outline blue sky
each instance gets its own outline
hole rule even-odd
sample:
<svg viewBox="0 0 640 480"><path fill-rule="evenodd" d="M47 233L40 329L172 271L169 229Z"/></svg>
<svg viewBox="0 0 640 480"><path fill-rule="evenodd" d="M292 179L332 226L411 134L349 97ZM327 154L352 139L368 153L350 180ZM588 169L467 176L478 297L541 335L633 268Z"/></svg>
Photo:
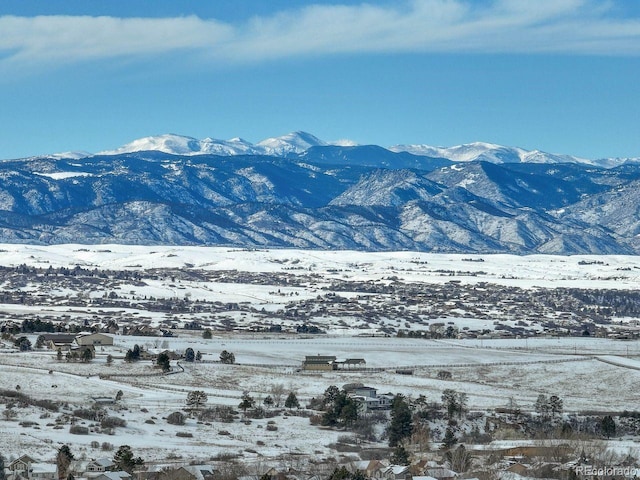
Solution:
<svg viewBox="0 0 640 480"><path fill-rule="evenodd" d="M0 159L76 150L97 151L115 148L136 138L164 133L223 139L239 136L253 142L303 129L325 140L347 139L386 146L413 143L447 146L482 141L592 158L640 156L640 2L625 0L386 0L375 1L195 0L114 1L90 0L1 0L0 5Z"/></svg>

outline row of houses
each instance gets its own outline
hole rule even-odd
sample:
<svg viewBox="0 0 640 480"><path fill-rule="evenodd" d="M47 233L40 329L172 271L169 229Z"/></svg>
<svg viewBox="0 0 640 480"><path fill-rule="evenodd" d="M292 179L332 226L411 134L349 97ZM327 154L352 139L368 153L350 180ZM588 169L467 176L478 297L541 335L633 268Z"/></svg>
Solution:
<svg viewBox="0 0 640 480"><path fill-rule="evenodd" d="M5 478L8 480L56 480L59 478L57 468L55 463L46 463L40 462L28 455L23 455L8 464L5 468ZM112 460L107 458L102 458L94 460L75 461L70 464L69 473L76 478L85 478L93 480L127 480L131 478L130 474L124 471L112 471L114 464Z"/></svg>
<svg viewBox="0 0 640 480"><path fill-rule="evenodd" d="M14 460L5 467L5 480L59 480L58 472L55 463L42 463L27 455L23 455ZM210 465L184 465L180 466L153 466L142 472L136 472L136 477L148 480L212 480L214 475L214 468ZM76 479L83 478L89 480L129 480L133 477L128 472L115 470L113 461L107 457L97 459L73 461L69 467L69 473Z"/></svg>

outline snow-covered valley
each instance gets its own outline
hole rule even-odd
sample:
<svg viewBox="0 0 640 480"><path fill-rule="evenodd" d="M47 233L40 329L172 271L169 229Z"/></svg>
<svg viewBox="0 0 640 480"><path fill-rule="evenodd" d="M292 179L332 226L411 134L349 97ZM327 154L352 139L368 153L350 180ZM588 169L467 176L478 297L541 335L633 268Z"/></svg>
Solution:
<svg viewBox="0 0 640 480"><path fill-rule="evenodd" d="M635 409L635 387L640 379L640 348L635 337L639 318L597 305L584 292L602 299L622 297L632 304L640 275L640 259L632 256L573 256L443 255L411 252L367 253L350 251L250 250L198 247L163 247L66 245L52 246L1 245L0 323L6 328L33 319L89 330L101 329L113 320L120 328L110 333L115 345L96 347L95 358L88 363L63 361L45 347L19 353L7 336L0 350L0 380L5 390L17 390L33 399L60 402L60 410L52 413L31 405L13 404L17 416L0 418L0 442L11 459L25 453L49 461L62 443L88 458L112 454L101 445L128 445L148 461L211 461L228 455L248 463L291 461L293 457L346 460L350 455L336 452L335 445L343 431L315 427L306 416L284 410L275 417L227 423L189 418L183 426L167 424L167 415L185 408L188 392L201 389L208 395L208 407L227 405L236 409L245 391L261 404L277 387L286 394L294 391L303 407L331 386L361 383L385 392L438 402L445 388L466 393L470 410L487 411L516 404L524 412L532 412L539 394L562 396L567 415L586 411L617 412ZM77 420L91 429L88 435L71 435L64 419L80 408L89 408L97 398L113 398L122 390L122 399L105 407L110 415L125 419L126 426L108 430L89 420ZM200 353L201 361L172 360L172 374L163 376L149 359L128 364L123 357L135 344L150 352L165 350L182 354L189 348ZM300 366L307 355L332 355L340 359L363 358L367 367L358 370L304 371ZM235 354L235 365L218 362L223 349ZM324 333L310 334L299 326L315 327ZM570 310L580 298L584 312ZM38 332L25 334L35 346ZM441 371L451 372L451 378L439 378ZM144 326L150 334L133 331ZM209 328L211 339L202 335Z"/></svg>

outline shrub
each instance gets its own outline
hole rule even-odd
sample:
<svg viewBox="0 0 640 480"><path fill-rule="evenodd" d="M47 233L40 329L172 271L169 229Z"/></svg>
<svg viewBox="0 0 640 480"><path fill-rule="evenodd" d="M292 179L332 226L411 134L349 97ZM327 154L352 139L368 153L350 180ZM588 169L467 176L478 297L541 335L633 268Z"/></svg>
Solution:
<svg viewBox="0 0 640 480"><path fill-rule="evenodd" d="M198 420L204 422L216 420L225 423L232 423L234 420L235 412L232 407L226 406L217 406L213 408L208 408L201 411L198 416Z"/></svg>
<svg viewBox="0 0 640 480"><path fill-rule="evenodd" d="M119 417L109 416L111 417L106 417L102 419L101 424L101 428L105 428L126 427L126 420L123 419Z"/></svg>
<svg viewBox="0 0 640 480"><path fill-rule="evenodd" d="M178 425L184 425L186 420L186 416L183 412L176 411L167 416L166 420L169 424Z"/></svg>
<svg viewBox="0 0 640 480"><path fill-rule="evenodd" d="M314 426L317 426L322 425L322 415L312 415L310 418L310 424Z"/></svg>
<svg viewBox="0 0 640 480"><path fill-rule="evenodd" d="M70 434L83 435L88 435L89 431L88 427L86 427L79 425L72 425L69 430Z"/></svg>
<svg viewBox="0 0 640 480"><path fill-rule="evenodd" d="M97 441L92 441L90 444L91 448L98 449L100 447L100 443Z"/></svg>
<svg viewBox="0 0 640 480"><path fill-rule="evenodd" d="M73 415L79 418L85 419L88 420L96 420L98 411L93 409L81 408L80 409L76 409L73 411Z"/></svg>
<svg viewBox="0 0 640 480"><path fill-rule="evenodd" d="M51 411L56 412L59 410L59 404L56 402L50 400L44 399L42 400L36 400L32 401L32 405Z"/></svg>
<svg viewBox="0 0 640 480"><path fill-rule="evenodd" d="M266 426L266 430L269 431L277 431L278 429L277 425L269 424Z"/></svg>
<svg viewBox="0 0 640 480"><path fill-rule="evenodd" d="M261 419L265 417L266 412L264 408L260 406L257 406L247 412L246 416L250 418L257 419Z"/></svg>
<svg viewBox="0 0 640 480"><path fill-rule="evenodd" d="M193 436L193 434L189 432L177 432L176 435L178 437L192 438Z"/></svg>

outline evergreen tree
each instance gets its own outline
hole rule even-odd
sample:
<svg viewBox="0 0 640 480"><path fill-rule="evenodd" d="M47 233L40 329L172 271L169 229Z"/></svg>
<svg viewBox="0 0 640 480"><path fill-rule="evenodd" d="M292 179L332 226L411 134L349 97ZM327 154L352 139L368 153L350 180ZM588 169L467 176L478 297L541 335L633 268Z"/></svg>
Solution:
<svg viewBox="0 0 640 480"><path fill-rule="evenodd" d="M81 359L83 363L87 363L91 361L93 357L93 355L91 349L87 348L86 347L83 351L82 350Z"/></svg>
<svg viewBox="0 0 640 480"><path fill-rule="evenodd" d="M244 414L246 415L246 410L247 410L253 407L255 402L254 398L250 396L248 392L244 392L239 405L238 408L242 409Z"/></svg>
<svg viewBox="0 0 640 480"><path fill-rule="evenodd" d="M342 398L344 399L341 406L340 412L338 417L340 422L343 426L348 427L352 425L357 421L358 417L358 405L354 399L346 395Z"/></svg>
<svg viewBox="0 0 640 480"><path fill-rule="evenodd" d="M188 347L185 351L185 361L190 362L194 362L195 360L195 353L193 349L194 348Z"/></svg>
<svg viewBox="0 0 640 480"><path fill-rule="evenodd" d="M171 370L170 364L170 360L168 354L164 352L163 352L158 355L156 362L158 367L162 368L162 372L167 372Z"/></svg>
<svg viewBox="0 0 640 480"><path fill-rule="evenodd" d="M186 402L189 407L199 408L207 402L208 398L207 394L203 391L196 390L188 393Z"/></svg>
<svg viewBox="0 0 640 480"><path fill-rule="evenodd" d="M540 394L537 398L535 403L534 408L536 412L543 420L548 418L550 415L550 409L549 402L545 394Z"/></svg>
<svg viewBox="0 0 640 480"><path fill-rule="evenodd" d="M295 408L299 408L300 406L299 402L294 392L290 392L287 398L286 398L284 406L289 409Z"/></svg>
<svg viewBox="0 0 640 480"><path fill-rule="evenodd" d="M413 428L412 414L405 398L401 395L396 395L393 400L391 414L391 422L389 428L389 447L397 447L403 440L411 436Z"/></svg>
<svg viewBox="0 0 640 480"><path fill-rule="evenodd" d="M202 353L199 351L197 351L195 358L196 362L197 360L198 362L202 360Z"/></svg>
<svg viewBox="0 0 640 480"><path fill-rule="evenodd" d="M332 473L326 480L367 480L363 472L359 470L355 472L351 472L344 466L339 467L341 468L336 467Z"/></svg>
<svg viewBox="0 0 640 480"><path fill-rule="evenodd" d="M347 395L346 392L339 390L334 386L327 389L323 403L325 411L322 418L322 424L325 426L351 426L358 418L358 406L355 400Z"/></svg>
<svg viewBox="0 0 640 480"><path fill-rule="evenodd" d="M557 395L553 395L549 397L548 404L548 409L551 415L555 417L556 416L561 416L563 411L563 401Z"/></svg>
<svg viewBox="0 0 640 480"><path fill-rule="evenodd" d="M323 405L326 406L334 403L336 398L340 393L340 391L337 386L333 385L332 385L326 389L323 396Z"/></svg>
<svg viewBox="0 0 640 480"><path fill-rule="evenodd" d="M209 329L205 329L202 335L203 339L211 339L212 337L212 331Z"/></svg>
<svg viewBox="0 0 640 480"><path fill-rule="evenodd" d="M445 432L445 435L442 442L442 447L444 450L448 450L456 444L458 440L457 439L455 435L451 426L448 426Z"/></svg>
<svg viewBox="0 0 640 480"><path fill-rule="evenodd" d="M5 469L5 465L4 458L1 453L0 456L0 480L6 480Z"/></svg>
<svg viewBox="0 0 640 480"><path fill-rule="evenodd" d="M616 425L614 419L609 414L602 419L601 424L601 430L602 434L608 438L615 435L616 429Z"/></svg>
<svg viewBox="0 0 640 480"><path fill-rule="evenodd" d="M130 446L126 445L122 445L116 452L113 459L114 465L116 469L126 471L131 475L136 467L144 465L144 462L141 457L134 457L133 453Z"/></svg>
<svg viewBox="0 0 640 480"><path fill-rule="evenodd" d="M133 348L128 350L125 355L125 361L128 362L134 362L139 360L141 355L141 350L138 344L135 344Z"/></svg>
<svg viewBox="0 0 640 480"><path fill-rule="evenodd" d="M134 361L136 361L140 359L141 349L139 345L135 343L132 351L133 353L133 357Z"/></svg>
<svg viewBox="0 0 640 480"><path fill-rule="evenodd" d="M274 405L274 401L272 397L269 395L268 395L264 398L263 403L268 409Z"/></svg>
<svg viewBox="0 0 640 480"><path fill-rule="evenodd" d="M409 460L409 454L405 448L402 444L398 444L395 448L393 453L390 459L392 464L396 465L400 465L404 466L409 465L410 461Z"/></svg>
<svg viewBox="0 0 640 480"><path fill-rule="evenodd" d="M69 446L65 444L59 448L56 457L56 463L58 478L59 480L66 479L69 472L69 468L72 460L74 460L74 457L70 450Z"/></svg>

